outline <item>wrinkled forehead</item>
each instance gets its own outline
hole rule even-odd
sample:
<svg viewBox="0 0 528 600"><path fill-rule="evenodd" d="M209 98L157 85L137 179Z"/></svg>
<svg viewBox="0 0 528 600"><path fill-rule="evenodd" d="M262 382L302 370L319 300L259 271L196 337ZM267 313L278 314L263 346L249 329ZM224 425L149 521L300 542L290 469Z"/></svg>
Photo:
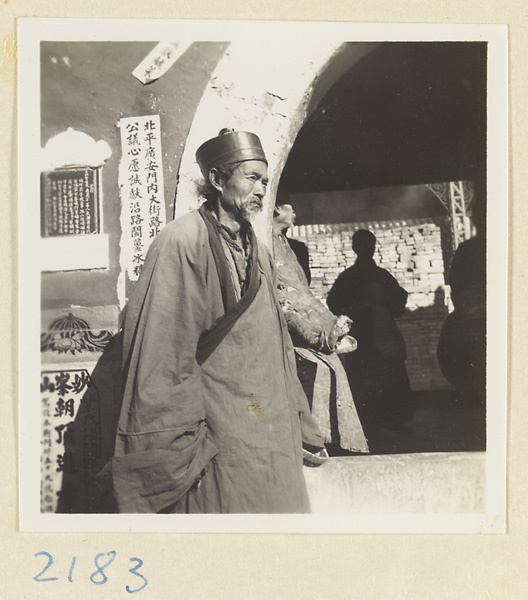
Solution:
<svg viewBox="0 0 528 600"><path fill-rule="evenodd" d="M248 160L240 163L237 168L239 171L245 175L257 175L262 177L266 177L268 170L267 165L264 161L258 160Z"/></svg>

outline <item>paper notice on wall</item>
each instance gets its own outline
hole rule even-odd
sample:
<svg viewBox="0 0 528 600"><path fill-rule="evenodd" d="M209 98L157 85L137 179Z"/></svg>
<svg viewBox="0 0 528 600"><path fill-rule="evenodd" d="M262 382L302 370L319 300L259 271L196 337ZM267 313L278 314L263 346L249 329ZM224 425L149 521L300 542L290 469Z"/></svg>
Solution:
<svg viewBox="0 0 528 600"><path fill-rule="evenodd" d="M149 83L161 77L178 59L189 47L192 42L160 42L155 47L136 68L132 73L136 78L144 84Z"/></svg>
<svg viewBox="0 0 528 600"><path fill-rule="evenodd" d="M41 377L42 432L41 443L41 512L69 512L67 508L77 506L82 500L83 492L82 483L93 468L92 457L99 455L98 449L100 444L98 395L87 369L66 369L42 371Z"/></svg>
<svg viewBox="0 0 528 600"><path fill-rule="evenodd" d="M122 205L122 239L121 248L122 254L121 263L131 281L136 281L139 277L150 244L166 223L162 161L160 120L159 115L147 115L147 116L124 118L120 120L122 154L119 175L119 183Z"/></svg>

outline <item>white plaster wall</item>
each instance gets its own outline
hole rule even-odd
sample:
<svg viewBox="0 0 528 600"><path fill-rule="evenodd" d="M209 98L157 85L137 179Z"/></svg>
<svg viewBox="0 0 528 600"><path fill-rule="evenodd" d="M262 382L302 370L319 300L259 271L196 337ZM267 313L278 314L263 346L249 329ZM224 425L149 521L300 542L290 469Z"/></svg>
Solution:
<svg viewBox="0 0 528 600"><path fill-rule="evenodd" d="M217 135L223 127L251 131L260 136L268 158L270 181L263 211L255 220L257 235L266 242L270 240L272 210L281 173L293 143L308 114L315 106L311 100L319 78L323 74L316 98L322 98L326 90L348 69L376 46L375 44L344 44L340 41L333 42L317 40L281 40L266 44L243 41L232 42L221 59L201 100L188 136L181 162L175 208L175 219L198 206L196 185L202 178L195 160L195 150L206 140Z"/></svg>

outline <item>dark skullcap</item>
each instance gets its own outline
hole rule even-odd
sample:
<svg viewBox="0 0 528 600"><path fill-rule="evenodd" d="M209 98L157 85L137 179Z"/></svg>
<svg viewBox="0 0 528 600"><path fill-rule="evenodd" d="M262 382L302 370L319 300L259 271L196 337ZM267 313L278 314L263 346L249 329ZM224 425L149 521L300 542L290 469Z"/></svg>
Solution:
<svg viewBox="0 0 528 600"><path fill-rule="evenodd" d="M216 166L220 167L232 163L241 161L256 160L264 161L267 165L267 160L259 138L256 134L249 132L237 132L223 128L218 136L211 139L202 144L198 149L196 153L196 159L202 173L207 180L210 169Z"/></svg>

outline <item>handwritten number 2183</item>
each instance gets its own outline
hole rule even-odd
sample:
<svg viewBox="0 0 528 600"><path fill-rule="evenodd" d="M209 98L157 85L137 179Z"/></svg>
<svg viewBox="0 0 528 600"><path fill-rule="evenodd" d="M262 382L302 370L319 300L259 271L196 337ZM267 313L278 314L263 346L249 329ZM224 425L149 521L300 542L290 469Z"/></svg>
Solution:
<svg viewBox="0 0 528 600"><path fill-rule="evenodd" d="M104 585L108 580L105 570L109 567L116 557L116 551L110 551L107 553L99 553L94 558L94 562L96 569L90 576L90 581L96 585ZM149 582L144 575L139 572L143 564L143 560L133 557L128 559L136 564L127 571L141 579L143 583L137 588L133 589L128 585L125 586L126 591L131 594L138 592L144 589ZM53 565L53 559L52 555L44 551L35 553L34 557L43 556L47 557L48 561L44 567L33 579L37 582L48 582L58 580L58 577L43 577L44 573ZM70 566L68 576L68 581L73 583L73 572L77 558L73 556Z"/></svg>

